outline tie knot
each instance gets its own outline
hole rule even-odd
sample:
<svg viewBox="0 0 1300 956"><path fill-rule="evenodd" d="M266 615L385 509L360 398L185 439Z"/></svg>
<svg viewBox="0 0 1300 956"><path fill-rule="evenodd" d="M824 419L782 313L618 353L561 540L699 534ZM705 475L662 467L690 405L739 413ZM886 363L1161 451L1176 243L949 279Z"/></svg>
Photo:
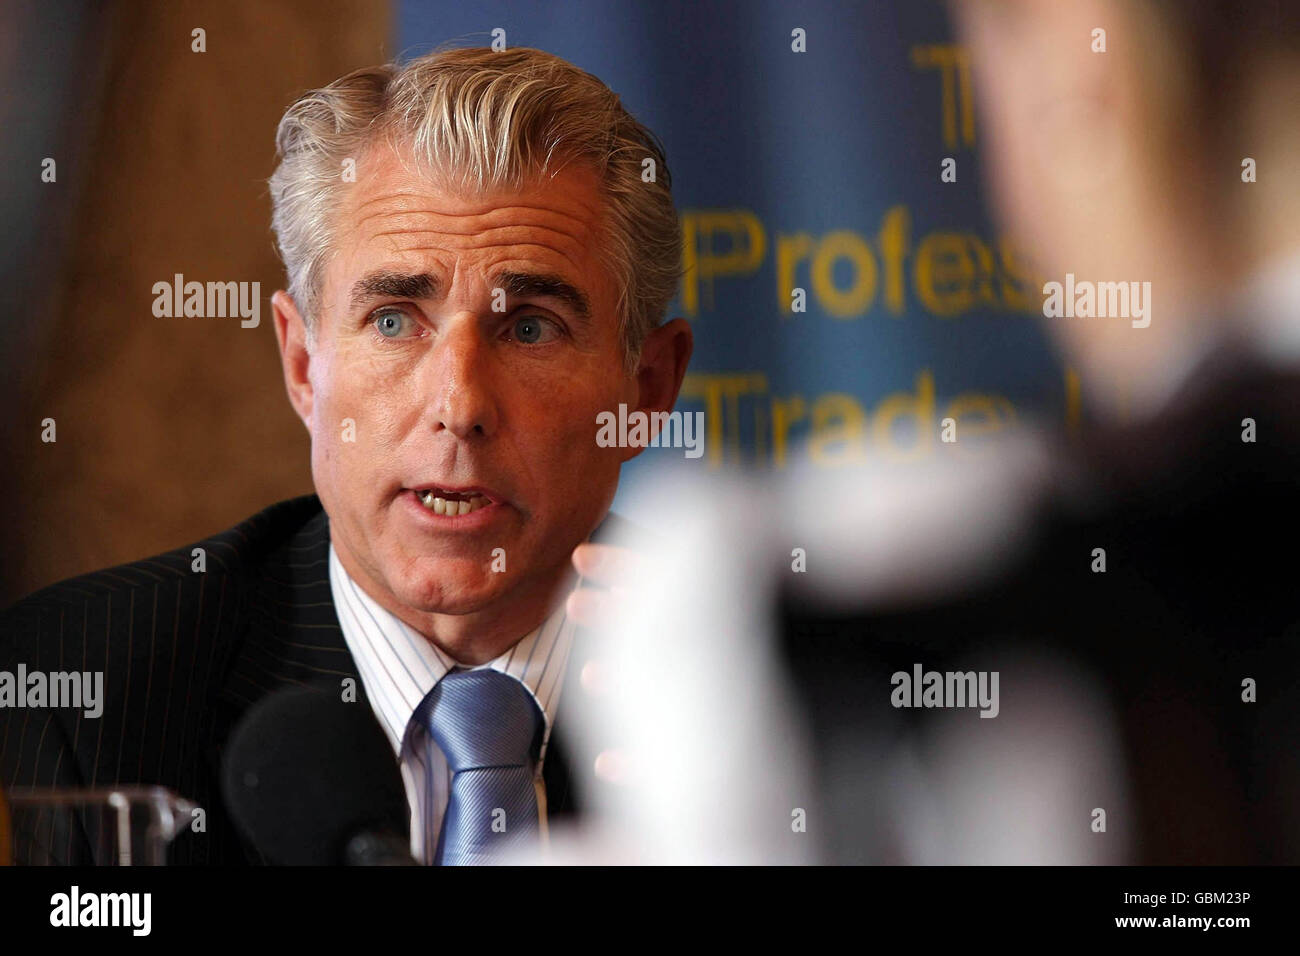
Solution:
<svg viewBox="0 0 1300 956"><path fill-rule="evenodd" d="M449 768L454 772L492 767L529 767L540 749L543 725L541 712L531 694L519 680L492 669L456 670L446 674L421 703L418 713L421 722L446 757Z"/></svg>

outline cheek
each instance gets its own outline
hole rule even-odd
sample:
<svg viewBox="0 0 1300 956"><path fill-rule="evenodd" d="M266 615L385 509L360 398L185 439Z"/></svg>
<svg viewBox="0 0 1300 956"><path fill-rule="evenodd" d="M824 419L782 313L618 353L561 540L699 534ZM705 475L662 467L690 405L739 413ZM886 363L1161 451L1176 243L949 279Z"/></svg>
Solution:
<svg viewBox="0 0 1300 956"><path fill-rule="evenodd" d="M323 370L316 385L312 419L312 448L316 482L318 486L343 489L367 482L367 477L383 459L382 450L394 446L394 434L398 428L399 407L394 401L391 384L380 387L381 379L366 376L367 370L337 359L327 368Z"/></svg>
<svg viewBox="0 0 1300 956"><path fill-rule="evenodd" d="M374 361L368 357L342 355L329 371L320 423L323 431L344 452L350 449L363 449L372 452L395 446L421 405L420 398L415 392L416 379L410 367Z"/></svg>
<svg viewBox="0 0 1300 956"><path fill-rule="evenodd" d="M616 468L619 458L617 448L601 448L596 442L598 414L604 411L616 412L621 399L616 386L563 392L556 388L550 390L551 400L539 403L533 394L523 399L523 408L516 418L523 436L522 442L532 450L531 460L542 464L553 482L566 487L578 486L604 473L605 467Z"/></svg>

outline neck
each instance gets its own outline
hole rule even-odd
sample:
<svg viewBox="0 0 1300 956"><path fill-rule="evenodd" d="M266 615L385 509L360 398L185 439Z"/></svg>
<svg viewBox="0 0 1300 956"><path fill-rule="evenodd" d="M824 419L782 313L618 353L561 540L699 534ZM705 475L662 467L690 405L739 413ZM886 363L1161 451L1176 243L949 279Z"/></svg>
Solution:
<svg viewBox="0 0 1300 956"><path fill-rule="evenodd" d="M406 606L385 586L354 561L350 552L330 535L335 550L344 569L355 584L377 603L423 636L442 652L461 665L474 666L490 662L507 651L544 622L571 588L576 576L567 562L525 579L481 609L459 614L428 612Z"/></svg>

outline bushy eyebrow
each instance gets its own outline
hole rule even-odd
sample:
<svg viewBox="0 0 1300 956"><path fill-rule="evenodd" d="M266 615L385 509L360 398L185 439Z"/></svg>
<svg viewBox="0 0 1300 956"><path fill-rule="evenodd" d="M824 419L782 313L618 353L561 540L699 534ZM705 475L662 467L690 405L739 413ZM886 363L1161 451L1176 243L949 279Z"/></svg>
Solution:
<svg viewBox="0 0 1300 956"><path fill-rule="evenodd" d="M351 308L355 310L369 301L380 298L423 299L433 299L439 296L441 284L436 277L428 273L408 274L385 271L370 274L360 279L353 285L350 296Z"/></svg>
<svg viewBox="0 0 1300 956"><path fill-rule="evenodd" d="M591 315L589 300L584 293L566 280L557 275L509 272L502 272L496 276L496 285L505 290L507 298L542 297L554 298L568 305L578 317L584 320L590 319Z"/></svg>
<svg viewBox="0 0 1300 956"><path fill-rule="evenodd" d="M370 301L382 298L395 298L416 300L440 298L441 284L438 278L429 273L409 274L386 271L380 271L364 276L353 285L350 295L351 308L355 310ZM495 277L495 287L503 288L508 298L543 297L553 298L567 304L580 319L589 320L592 315L588 298L580 289L558 275L505 271Z"/></svg>

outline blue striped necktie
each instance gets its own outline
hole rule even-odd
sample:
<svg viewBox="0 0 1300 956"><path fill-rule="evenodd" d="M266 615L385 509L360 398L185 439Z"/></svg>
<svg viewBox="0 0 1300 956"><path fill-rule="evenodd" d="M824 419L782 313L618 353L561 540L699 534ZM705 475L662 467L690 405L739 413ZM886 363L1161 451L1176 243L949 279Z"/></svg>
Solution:
<svg viewBox="0 0 1300 956"><path fill-rule="evenodd" d="M419 705L417 715L443 753L454 776L434 861L438 865L471 865L497 862L503 853L535 844L539 817L533 778L544 729L543 717L531 693L519 680L491 668L449 671Z"/></svg>

